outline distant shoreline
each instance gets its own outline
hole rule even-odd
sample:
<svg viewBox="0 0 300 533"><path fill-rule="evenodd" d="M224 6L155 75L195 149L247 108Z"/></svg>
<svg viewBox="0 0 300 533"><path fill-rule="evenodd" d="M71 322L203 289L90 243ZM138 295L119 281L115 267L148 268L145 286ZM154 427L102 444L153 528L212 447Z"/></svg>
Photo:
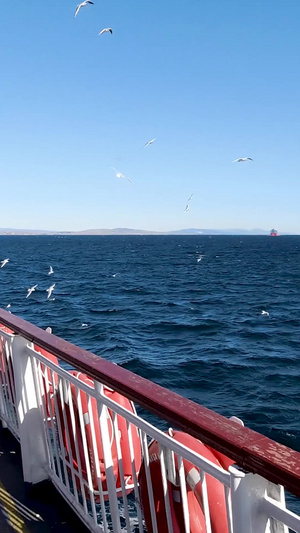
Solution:
<svg viewBox="0 0 300 533"><path fill-rule="evenodd" d="M178 235L185 236L189 235L208 236L226 235L249 236L270 236L270 230L254 229L250 230L236 229L193 229L195 228L161 232L126 228L104 229L93 229L78 231L59 231L37 230L29 230L5 228L6 229L0 229L0 236L29 236L40 235L80 236L90 236L94 235L101 236L132 236L136 235L145 236L168 236L166 235L173 236ZM284 233L278 235L298 235L297 233Z"/></svg>

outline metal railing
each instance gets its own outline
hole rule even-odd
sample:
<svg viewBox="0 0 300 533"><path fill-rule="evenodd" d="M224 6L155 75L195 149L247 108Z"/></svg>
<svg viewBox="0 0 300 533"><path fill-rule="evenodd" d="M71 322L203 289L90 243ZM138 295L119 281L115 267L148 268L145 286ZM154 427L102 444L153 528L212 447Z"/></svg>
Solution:
<svg viewBox="0 0 300 533"><path fill-rule="evenodd" d="M79 348L0 309L0 419L19 441L21 446L24 481L35 484L48 478L92 532L127 532L172 533L184 532L229 533L287 533L288 529L300 533L300 517L286 508L283 486L296 495L300 496L300 454L157 385ZM137 414L135 404L176 428L162 431ZM72 366L74 371L66 371L64 363Z"/></svg>

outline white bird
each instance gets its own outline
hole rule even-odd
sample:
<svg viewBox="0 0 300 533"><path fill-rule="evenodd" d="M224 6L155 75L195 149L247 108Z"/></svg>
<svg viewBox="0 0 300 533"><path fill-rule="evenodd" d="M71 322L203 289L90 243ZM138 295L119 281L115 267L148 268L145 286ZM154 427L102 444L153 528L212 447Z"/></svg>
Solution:
<svg viewBox="0 0 300 533"><path fill-rule="evenodd" d="M8 257L7 259L3 260L0 262L1 264L1 268L3 268L9 261Z"/></svg>
<svg viewBox="0 0 300 533"><path fill-rule="evenodd" d="M28 298L31 294L31 293L35 291L35 290L38 285L37 284L27 290L27 294L26 298Z"/></svg>
<svg viewBox="0 0 300 533"><path fill-rule="evenodd" d="M48 293L47 299L49 299L54 289L55 285L54 283L53 285L52 285L47 289L46 290Z"/></svg>
<svg viewBox="0 0 300 533"><path fill-rule="evenodd" d="M11 306L10 302L6 307L6 308L10 308Z"/></svg>
<svg viewBox="0 0 300 533"><path fill-rule="evenodd" d="M48 275L50 275L54 273L54 271L51 265L50 264L50 269L48 273Z"/></svg>
<svg viewBox="0 0 300 533"><path fill-rule="evenodd" d="M243 158L239 158L233 161L234 162L245 162L249 160L253 161L253 159L249 157L245 157Z"/></svg>
<svg viewBox="0 0 300 533"><path fill-rule="evenodd" d="M99 35L101 35L107 32L110 32L112 35L113 31L112 28L105 28L101 30L98 34Z"/></svg>
<svg viewBox="0 0 300 533"><path fill-rule="evenodd" d="M264 315L269 316L269 312L268 312L264 310L262 310L261 314Z"/></svg>
<svg viewBox="0 0 300 533"><path fill-rule="evenodd" d="M115 172L116 177L122 179L120 178L126 179L131 183L133 184L133 182L127 177L118 171L114 168L112 166L112 168Z"/></svg>
<svg viewBox="0 0 300 533"><path fill-rule="evenodd" d="M145 144L144 147L146 147L152 144L153 144L156 139L157 138L154 138L152 139Z"/></svg>
<svg viewBox="0 0 300 533"><path fill-rule="evenodd" d="M188 198L186 206L184 211L188 211L189 209L189 201L193 198L194 194L195 193L191 194L192 195Z"/></svg>
<svg viewBox="0 0 300 533"><path fill-rule="evenodd" d="M74 17L76 17L79 11L82 7L87 6L87 4L93 4L95 3L90 0L84 0L83 2L77 5L75 12Z"/></svg>

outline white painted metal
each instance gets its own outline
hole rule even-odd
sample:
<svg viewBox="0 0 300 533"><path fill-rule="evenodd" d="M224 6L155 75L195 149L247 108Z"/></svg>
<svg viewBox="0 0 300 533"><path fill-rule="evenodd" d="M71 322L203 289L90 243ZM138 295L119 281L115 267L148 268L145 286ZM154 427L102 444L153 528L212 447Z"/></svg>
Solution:
<svg viewBox="0 0 300 533"><path fill-rule="evenodd" d="M164 448L163 446L159 446L159 455L161 470L162 481L164 497L164 501L165 505L167 521L168 529L168 533L173 533L172 519L171 514L169 494L168 485L167 475L166 464L164 453Z"/></svg>
<svg viewBox="0 0 300 533"><path fill-rule="evenodd" d="M288 524L287 519L292 516L286 511L284 497L280 486L275 485L267 480L256 474L246 473L241 469L232 465L229 469L231 476L231 491L232 511L233 533L272 533L288 533L288 528L283 524ZM300 524L300 520L298 516L298 528ZM272 498L269 497L268 494L272 494Z"/></svg>
<svg viewBox="0 0 300 533"><path fill-rule="evenodd" d="M280 533L284 531L284 533L288 533L289 529L297 533L300 533L300 517L294 513L288 510L279 502L265 495L263 505L264 509L267 514L275 519L277 523L274 527L272 533Z"/></svg>
<svg viewBox="0 0 300 533"><path fill-rule="evenodd" d="M101 430L101 437L103 449L107 485L109 496L109 502L113 529L114 533L121 533L121 529L120 522L118 504L116 494L116 483L113 471L113 464L111 450L111 445L108 428L107 417L107 409L103 402L105 396L103 392L103 385L96 382L95 385L95 390L97 402L99 418L99 422Z"/></svg>
<svg viewBox="0 0 300 533"><path fill-rule="evenodd" d="M208 497L207 488L206 475L204 471L201 471L201 482L202 488L203 508L205 517L205 521L207 532L207 533L211 533L212 532L211 525L210 514L209 505L209 501Z"/></svg>
<svg viewBox="0 0 300 533"><path fill-rule="evenodd" d="M14 339L14 335L4 332L0 329L0 416L2 423L2 427L7 427L19 441L19 435L18 420L16 410L14 385L12 355L12 344Z"/></svg>
<svg viewBox="0 0 300 533"><path fill-rule="evenodd" d="M144 465L146 477L147 489L149 501L151 518L151 522L153 531L153 533L158 533L157 522L155 510L154 500L153 493L153 487L152 480L150 472L150 461L148 445L147 440L147 434L143 431L141 431L142 446Z"/></svg>
<svg viewBox="0 0 300 533"><path fill-rule="evenodd" d="M173 517L170 504L174 498L182 503L184 523L182 527L184 533L190 533L190 522L187 491L200 483L203 501L207 532L212 531L210 509L213 504L207 493L206 475L212 476L223 484L227 511L228 529L230 533L287 533L288 529L300 533L300 517L286 509L283 489L254 474L246 473L235 467L230 467L230 472L225 471L173 439L171 433L164 433L133 412L129 411L108 397L102 384L91 381L91 386L49 360L22 337L0 332L5 339L5 358L0 352L0 419L12 432L20 437L25 481L34 482L49 477L61 494L92 532L117 533L138 531L142 533L146 531L141 508L139 482L136 467L132 437L137 427L140 437L153 533L164 533L157 523L154 498L155 492L155 483L151 477L151 465L148 448L151 438L158 441L159 459L169 533L173 532ZM129 487L124 475L122 449L118 424L118 417L126 418L132 475L132 492L128 496ZM97 442L102 442L105 475L107 488L103 488ZM188 479L183 468L187 461L195 465ZM117 460L120 486L117 489L114 471ZM84 413L82 403L84 397L87 403L87 409ZM87 424L90 429L89 439L86 432ZM112 446L117 457L112 457ZM18 417L14 422L14 411ZM99 420L100 434L97 426Z"/></svg>
<svg viewBox="0 0 300 533"><path fill-rule="evenodd" d="M37 483L48 478L48 453L45 435L42 409L37 394L31 355L27 348L27 341L21 337L16 336L13 341L13 363L16 407L19 429L23 470L24 482Z"/></svg>

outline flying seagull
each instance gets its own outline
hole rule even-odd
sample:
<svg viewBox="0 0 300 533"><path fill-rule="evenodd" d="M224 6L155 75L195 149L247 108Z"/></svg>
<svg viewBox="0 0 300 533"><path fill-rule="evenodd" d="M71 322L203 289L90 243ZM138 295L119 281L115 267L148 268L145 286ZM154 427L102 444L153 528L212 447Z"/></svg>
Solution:
<svg viewBox="0 0 300 533"><path fill-rule="evenodd" d="M189 203L192 199L194 195L194 194L195 193L191 194L192 195L188 198L186 206L184 212L185 210L185 212L189 210Z"/></svg>
<svg viewBox="0 0 300 533"><path fill-rule="evenodd" d="M0 262L1 266L2 269L9 261L8 257L7 259L3 260Z"/></svg>
<svg viewBox="0 0 300 533"><path fill-rule="evenodd" d="M28 298L31 294L34 290L35 292L35 290L38 285L37 284L27 290L27 294L26 298Z"/></svg>
<svg viewBox="0 0 300 533"><path fill-rule="evenodd" d="M127 179L130 183L134 184L133 183L129 178L125 176L114 168L112 166L112 168L115 172L116 177L122 179L120 178Z"/></svg>
<svg viewBox="0 0 300 533"><path fill-rule="evenodd" d="M48 275L50 275L54 273L54 271L51 265L50 267L50 271L49 269Z"/></svg>
<svg viewBox="0 0 300 533"><path fill-rule="evenodd" d="M79 11L82 7L87 6L87 4L93 4L95 3L90 0L84 0L83 2L77 5L75 12L74 17L76 17Z"/></svg>
<svg viewBox="0 0 300 533"><path fill-rule="evenodd" d="M245 162L249 160L253 161L254 160L250 157L245 157L243 158L239 158L233 161L234 162Z"/></svg>
<svg viewBox="0 0 300 533"><path fill-rule="evenodd" d="M154 138L152 139L145 144L144 147L146 147L152 144L153 144L156 139L157 138Z"/></svg>
<svg viewBox="0 0 300 533"><path fill-rule="evenodd" d="M99 35L101 35L107 32L110 32L112 35L113 31L112 28L105 28L101 30L98 34Z"/></svg>
<svg viewBox="0 0 300 533"><path fill-rule="evenodd" d="M264 315L269 316L269 312L268 312L264 310L262 310L261 314Z"/></svg>
<svg viewBox="0 0 300 533"><path fill-rule="evenodd" d="M54 283L53 285L52 285L47 289L46 290L48 293L47 299L49 299L54 289L55 285Z"/></svg>

